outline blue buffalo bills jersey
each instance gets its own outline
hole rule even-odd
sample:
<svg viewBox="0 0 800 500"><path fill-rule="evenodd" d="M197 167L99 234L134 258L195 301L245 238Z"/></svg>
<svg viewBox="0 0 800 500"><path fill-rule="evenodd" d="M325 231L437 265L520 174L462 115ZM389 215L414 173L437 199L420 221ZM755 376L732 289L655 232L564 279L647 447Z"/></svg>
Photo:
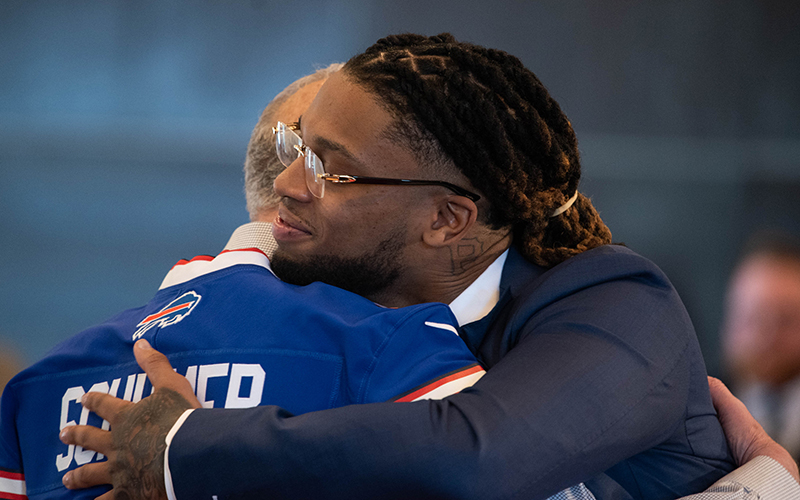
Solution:
<svg viewBox="0 0 800 500"><path fill-rule="evenodd" d="M157 349L166 354L177 371L187 377L203 407L240 408L274 404L296 414L352 404L443 397L471 384L484 373L457 333L456 320L444 304L425 304L397 309L384 308L357 295L320 283L302 287L285 284L272 275L266 255L253 248L179 262L166 278L153 300L143 307L128 310L69 339L11 381L4 392L0 406L0 499L92 498L102 491L97 488L70 492L61 486L61 478L67 470L104 459L100 454L58 441L59 430L69 425L88 424L108 428L108 423L80 407L81 395L94 390L136 402L153 390L133 358L132 344L143 337Z"/></svg>

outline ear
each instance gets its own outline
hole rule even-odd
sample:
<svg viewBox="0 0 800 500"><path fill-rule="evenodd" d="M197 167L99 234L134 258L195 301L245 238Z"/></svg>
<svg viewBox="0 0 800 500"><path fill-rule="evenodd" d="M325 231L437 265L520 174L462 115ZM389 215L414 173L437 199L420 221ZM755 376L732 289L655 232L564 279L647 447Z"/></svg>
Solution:
<svg viewBox="0 0 800 500"><path fill-rule="evenodd" d="M435 206L436 210L432 222L423 233L423 241L430 246L437 247L447 246L464 238L477 221L478 208L474 202L465 197L456 195L444 198Z"/></svg>

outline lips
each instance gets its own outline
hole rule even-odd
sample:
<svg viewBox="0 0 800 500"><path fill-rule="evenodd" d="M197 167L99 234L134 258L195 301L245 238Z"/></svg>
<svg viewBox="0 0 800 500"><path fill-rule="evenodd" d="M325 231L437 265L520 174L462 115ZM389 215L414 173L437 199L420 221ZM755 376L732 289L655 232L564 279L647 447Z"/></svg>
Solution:
<svg viewBox="0 0 800 500"><path fill-rule="evenodd" d="M283 241L290 241L311 236L311 233L304 224L285 210L280 210L278 215L273 223L272 232L276 240Z"/></svg>

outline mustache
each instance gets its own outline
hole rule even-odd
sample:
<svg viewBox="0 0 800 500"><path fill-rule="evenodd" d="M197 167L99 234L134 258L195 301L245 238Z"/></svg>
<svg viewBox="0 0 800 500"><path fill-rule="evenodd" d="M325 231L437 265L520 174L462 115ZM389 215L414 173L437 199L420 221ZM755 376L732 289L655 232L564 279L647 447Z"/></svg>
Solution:
<svg viewBox="0 0 800 500"><path fill-rule="evenodd" d="M314 229L314 225L310 223L308 219L298 213L298 209L301 205L300 202L289 197L282 197L279 203L279 214L280 212L280 206L294 219L301 224L310 229Z"/></svg>

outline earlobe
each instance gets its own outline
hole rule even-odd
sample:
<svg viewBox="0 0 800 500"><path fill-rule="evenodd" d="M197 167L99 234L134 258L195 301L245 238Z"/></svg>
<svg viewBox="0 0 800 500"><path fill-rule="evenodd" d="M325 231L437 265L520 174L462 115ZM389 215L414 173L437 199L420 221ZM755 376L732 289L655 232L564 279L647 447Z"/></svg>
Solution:
<svg viewBox="0 0 800 500"><path fill-rule="evenodd" d="M458 196L452 196L445 200L439 205L431 225L423 234L423 241L430 246L444 246L449 245L463 238L471 229L477 218L477 207L474 202L464 197Z"/></svg>

